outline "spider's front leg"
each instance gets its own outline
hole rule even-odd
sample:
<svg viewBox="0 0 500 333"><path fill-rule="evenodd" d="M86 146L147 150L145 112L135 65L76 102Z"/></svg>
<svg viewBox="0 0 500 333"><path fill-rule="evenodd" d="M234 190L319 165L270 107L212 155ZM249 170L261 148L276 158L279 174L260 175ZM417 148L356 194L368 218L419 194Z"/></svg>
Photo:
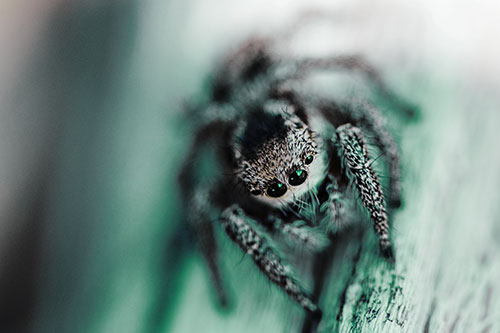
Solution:
<svg viewBox="0 0 500 333"><path fill-rule="evenodd" d="M336 131L338 148L344 162L344 167L347 174L354 182L363 205L367 209L374 224L374 228L379 237L379 242L384 257L393 258L393 252L388 230L388 222L383 192L378 178L375 172L371 166L371 161L369 157L365 141L360 129L349 124L346 124L339 127Z"/></svg>
<svg viewBox="0 0 500 333"><path fill-rule="evenodd" d="M393 137L387 129L386 122L380 110L376 108L373 104L366 100L359 98L349 103L341 106L332 101L319 104L319 109L329 122L336 126L347 123L350 123L362 129L365 133L373 138L373 142L378 148L384 157L388 167L389 177L389 190L388 197L389 205L393 208L399 208L402 202L401 185L401 177L399 155L398 147Z"/></svg>
<svg viewBox="0 0 500 333"><path fill-rule="evenodd" d="M318 307L305 292L301 286L296 281L292 273L284 264L279 255L270 247L265 239L249 223L250 219L239 206L235 205L224 210L221 217L221 223L229 237L245 252L250 255L258 267L271 281L277 285L287 294L302 307L316 316L321 318L321 312Z"/></svg>
<svg viewBox="0 0 500 333"><path fill-rule="evenodd" d="M389 203L391 207L397 208L401 206L402 197L401 192L401 181L399 157L398 149L393 137L389 132L386 127L384 118L378 109L368 101L360 99L354 106L356 122L374 136L374 142L384 156L387 163L390 178L389 187Z"/></svg>

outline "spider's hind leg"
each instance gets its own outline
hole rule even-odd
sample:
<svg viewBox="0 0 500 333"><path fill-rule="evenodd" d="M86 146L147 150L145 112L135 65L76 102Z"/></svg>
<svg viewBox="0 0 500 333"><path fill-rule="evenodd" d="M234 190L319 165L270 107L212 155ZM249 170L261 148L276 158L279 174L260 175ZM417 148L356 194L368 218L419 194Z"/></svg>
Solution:
<svg viewBox="0 0 500 333"><path fill-rule="evenodd" d="M212 189L215 188L216 183L212 181L200 181L196 175L195 166L200 162L200 155L210 141L217 140L217 135L223 132L225 128L225 123L221 121L213 121L200 128L197 132L190 151L182 166L179 178L179 183L184 204L184 210L186 213L186 220L190 229L194 235L214 285L218 302L222 307L227 307L229 302L225 286L224 285L220 267L216 240L213 228L217 208L212 199L213 193Z"/></svg>
<svg viewBox="0 0 500 333"><path fill-rule="evenodd" d="M274 64L275 60L271 50L271 40L267 38L254 37L245 41L239 48L229 55L222 64L221 68L215 78L214 83L212 96L215 102L224 102L228 100L230 95L234 93L242 85L251 82L258 77L266 73Z"/></svg>
<svg viewBox="0 0 500 333"><path fill-rule="evenodd" d="M188 222L196 237L197 243L207 267L214 286L219 305L226 309L229 305L229 301L226 288L223 281L218 253L217 245L214 230L211 203L209 189L208 188L198 189L191 201L187 216Z"/></svg>
<svg viewBox="0 0 500 333"><path fill-rule="evenodd" d="M296 65L297 67L297 72L295 76L300 77L312 70L354 70L362 73L370 82L374 87L378 94L384 98L388 103L409 118L413 118L419 115L418 107L401 96L400 96L387 85L379 72L375 67L358 55L349 55L345 56L337 56L321 58L308 58L299 60Z"/></svg>
<svg viewBox="0 0 500 333"><path fill-rule="evenodd" d="M359 196L364 207L369 211L375 230L379 237L379 245L384 256L393 259L393 252L389 234L389 229L384 197L382 189L378 178L375 172L371 166L371 162L364 139L360 129L349 124L341 125L337 130L337 143L343 159L345 170L356 186Z"/></svg>

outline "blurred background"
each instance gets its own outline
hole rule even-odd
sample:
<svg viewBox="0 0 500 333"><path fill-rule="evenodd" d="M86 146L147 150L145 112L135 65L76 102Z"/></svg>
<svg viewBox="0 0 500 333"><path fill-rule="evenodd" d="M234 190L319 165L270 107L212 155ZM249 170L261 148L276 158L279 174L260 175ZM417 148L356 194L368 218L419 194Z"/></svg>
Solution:
<svg viewBox="0 0 500 333"><path fill-rule="evenodd" d="M236 304L228 314L217 310L203 264L185 236L176 232L181 217L176 175L193 133L183 117L182 104L205 95L209 73L225 53L253 33L271 35L290 26L301 13L316 9L332 18L297 31L298 37L290 49L299 54L317 55L358 53L377 65L393 88L422 108L422 118L416 123L389 122L402 148L407 205L396 215L395 244L402 261L396 270L405 294L397 301L406 306L402 331L425 330L432 332L456 331L461 332L500 331L500 259L499 254L500 232L500 133L500 5L494 1L343 1L316 1L91 0L2 0L0 6L0 330L4 332L226 332L282 332L300 327L302 312L259 274L252 263L220 234L229 284ZM371 321L364 317L357 323L348 311L339 323L324 325L323 330L347 330L360 325L383 325L385 317ZM330 293L336 295L342 281L349 280L349 248L339 262ZM326 313L337 314L338 302L325 302ZM378 272L384 268L369 266L371 252L359 264ZM347 290L347 304L357 294L356 287Z"/></svg>

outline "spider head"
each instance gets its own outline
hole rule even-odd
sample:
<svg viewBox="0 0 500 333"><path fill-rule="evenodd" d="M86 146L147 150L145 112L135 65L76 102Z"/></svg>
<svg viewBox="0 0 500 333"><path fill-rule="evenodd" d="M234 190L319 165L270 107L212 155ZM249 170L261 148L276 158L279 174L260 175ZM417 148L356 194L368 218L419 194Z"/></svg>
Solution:
<svg viewBox="0 0 500 333"><path fill-rule="evenodd" d="M247 189L249 193L259 200L265 201L272 205L277 206L294 201L315 186L324 176L324 163L318 138L308 125L295 114L289 105L273 106L268 106L264 109L250 112L247 118L242 120L237 130L234 145L234 150L237 163L236 173Z"/></svg>

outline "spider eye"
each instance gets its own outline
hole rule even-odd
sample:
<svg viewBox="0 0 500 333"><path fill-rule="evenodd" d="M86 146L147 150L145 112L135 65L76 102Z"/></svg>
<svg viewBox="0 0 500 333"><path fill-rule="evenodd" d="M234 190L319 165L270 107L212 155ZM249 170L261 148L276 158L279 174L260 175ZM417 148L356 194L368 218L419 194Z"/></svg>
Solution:
<svg viewBox="0 0 500 333"><path fill-rule="evenodd" d="M279 197L285 194L287 190L287 189L286 185L278 181L269 186L267 190L267 194L271 197Z"/></svg>
<svg viewBox="0 0 500 333"><path fill-rule="evenodd" d="M262 192L259 190L252 190L250 193L255 196L260 195Z"/></svg>
<svg viewBox="0 0 500 333"><path fill-rule="evenodd" d="M307 164L311 164L313 161L314 157L312 155L308 155L306 158L305 163Z"/></svg>
<svg viewBox="0 0 500 333"><path fill-rule="evenodd" d="M291 173L289 177L289 184L293 186L297 186L301 184L306 180L307 176L307 172L303 170L299 169Z"/></svg>

